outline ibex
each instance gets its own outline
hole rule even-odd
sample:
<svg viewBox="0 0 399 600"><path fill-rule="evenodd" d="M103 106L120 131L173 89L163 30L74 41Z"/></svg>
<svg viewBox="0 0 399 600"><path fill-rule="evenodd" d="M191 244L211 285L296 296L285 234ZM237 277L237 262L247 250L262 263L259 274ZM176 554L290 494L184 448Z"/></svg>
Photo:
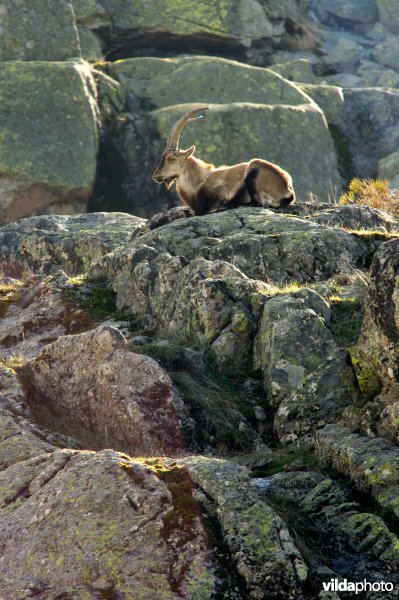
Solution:
<svg viewBox="0 0 399 600"><path fill-rule="evenodd" d="M195 145L185 150L179 149L179 140L182 129L187 122L196 120L203 117L192 117L197 113L207 110L209 105L188 110L176 123L170 131L165 150L160 163L154 173L152 178L158 183L165 183L168 190L176 181L176 189L181 201L191 209L195 215L203 215L222 208L231 208L253 202L263 207L271 207L276 208L285 207L295 202L295 193L293 188L291 175L275 164L256 158L244 163L228 166L217 167L202 160L194 157Z"/></svg>

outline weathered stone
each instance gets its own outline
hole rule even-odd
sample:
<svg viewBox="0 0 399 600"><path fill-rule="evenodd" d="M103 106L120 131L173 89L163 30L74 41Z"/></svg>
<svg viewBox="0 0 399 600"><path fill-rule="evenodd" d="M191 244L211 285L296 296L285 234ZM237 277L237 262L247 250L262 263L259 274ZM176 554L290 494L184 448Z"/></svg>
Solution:
<svg viewBox="0 0 399 600"><path fill-rule="evenodd" d="M380 160L378 164L378 178L387 180L392 188L399 188L399 152L394 152L386 157Z"/></svg>
<svg viewBox="0 0 399 600"><path fill-rule="evenodd" d="M385 211L367 206L352 204L354 205L341 205L321 211L309 217L313 222L332 227L338 227L354 231L359 230L367 230L385 232L399 232L399 220L395 218L392 214Z"/></svg>
<svg viewBox="0 0 399 600"><path fill-rule="evenodd" d="M307 84L299 86L304 90L306 94L310 96L322 110L329 125L331 124L343 130L345 129L344 112L344 100L343 91L340 87L328 85Z"/></svg>
<svg viewBox="0 0 399 600"><path fill-rule="evenodd" d="M12 465L53 450L53 446L42 437L38 437L32 429L31 424L22 416L15 412L15 401L8 398L7 394L11 386L10 375L7 380L2 372L0 378L0 471ZM14 394L19 385L14 372L12 385ZM25 400L22 388L21 387L19 392L18 405Z"/></svg>
<svg viewBox="0 0 399 600"><path fill-rule="evenodd" d="M365 304L366 310L362 334L358 344L358 349L361 353L364 365L369 373L368 379L372 378L380 381L383 387L383 394L362 407L358 408L358 421L364 425L365 421L371 430L389 438L399 442L398 402L399 378L398 363L399 341L397 300L398 288L398 274L399 268L398 251L399 239L394 239L383 244L376 253L373 260L370 273L370 282Z"/></svg>
<svg viewBox="0 0 399 600"><path fill-rule="evenodd" d="M368 23L373 23L377 18L377 13L376 0L313 0L311 6L321 20L325 23L330 25L335 22L339 24L344 24L348 23L354 24L359 23L363 24Z"/></svg>
<svg viewBox="0 0 399 600"><path fill-rule="evenodd" d="M358 65L363 49L361 45L353 41L344 38L339 40L337 44L327 56L326 61L339 71L351 72L355 72L356 66Z"/></svg>
<svg viewBox="0 0 399 600"><path fill-rule="evenodd" d="M122 598L151 598L155 600L208 599L216 587L209 542L200 509L192 496L192 484L182 470L159 472L142 462L130 460L127 456L110 450L94 453L65 450L32 459L10 467L0 473L1 487L0 541L5 551L2 566L1 594L7 598L20 598L39 594L45 600L50 600L60 594L88 599L111 594Z"/></svg>
<svg viewBox="0 0 399 600"><path fill-rule="evenodd" d="M23 286L18 286L9 300L0 321L0 350L3 360L10 359L15 356L22 360L32 358L41 352L42 348L62 335L78 333L95 326L95 320L67 296L67 279L64 273L51 278L37 276L30 278Z"/></svg>
<svg viewBox="0 0 399 600"><path fill-rule="evenodd" d="M399 128L396 117L399 110L399 90L390 90L366 88L350 89L344 89L345 105L345 115L347 126L346 133L353 159L353 163L358 177L365 178L375 177L377 173L378 160L397 150L399 143Z"/></svg>
<svg viewBox="0 0 399 600"><path fill-rule="evenodd" d="M27 62L11 61L0 64L0 168L2 175L0 186L0 220L3 224L28 215L59 212L65 214L83 211L93 186L96 168L97 138L97 115L95 85L89 70L83 63L67 62Z"/></svg>
<svg viewBox="0 0 399 600"><path fill-rule="evenodd" d="M374 61L362 59L356 73L361 77L359 84L360 87L374 87L395 88L399 88L399 73L391 68L385 68L380 64Z"/></svg>
<svg viewBox="0 0 399 600"><path fill-rule="evenodd" d="M55 415L60 425L77 431L76 437L87 441L88 447L99 448L109 443L115 448L137 454L150 453L158 454L165 453L173 454L184 449L180 415L182 403L168 376L154 360L130 351L123 337L117 329L107 326L102 326L82 334L60 337L46 347L38 357L28 362L18 371L28 391L28 400L38 419L46 422L46 412Z"/></svg>
<svg viewBox="0 0 399 600"><path fill-rule="evenodd" d="M87 272L91 264L127 241L132 233L145 224L143 220L130 215L118 213L95 213L75 216L46 216L24 219L10 224L0 229L0 271L3 275L20 278L23 273L49 273L62 269L69 274L78 274Z"/></svg>
<svg viewBox="0 0 399 600"><path fill-rule="evenodd" d="M349 476L359 490L371 494L380 506L392 512L395 517L399 517L399 449L392 443L381 438L370 439L359 435L350 433L348 429L334 425L328 425L316 434L316 451L320 459L329 464L339 472Z"/></svg>
<svg viewBox="0 0 399 600"><path fill-rule="evenodd" d="M311 84L316 84L318 79L313 72L312 64L309 59L300 58L298 59L280 63L273 63L270 67L271 70L278 73L288 80L295 82L301 82Z"/></svg>
<svg viewBox="0 0 399 600"><path fill-rule="evenodd" d="M202 104L224 104L246 102L269 105L280 104L295 106L309 103L309 98L298 88L269 69L255 67L234 61L216 57L194 57L167 58L143 57L118 61L111 66L110 74L116 79L148 109L161 108L177 104L197 103Z"/></svg>
<svg viewBox="0 0 399 600"><path fill-rule="evenodd" d="M145 327L161 333L173 332L213 342L231 322L232 306L240 301L254 314L259 314L262 300L271 290L264 281L280 284L325 279L338 272L351 272L350 265L362 263L365 246L362 240L335 227L330 229L296 217L279 214L260 208L244 208L211 215L176 220L136 238L130 245L120 249L93 268L93 275L105 276L117 294L118 308L129 310L138 317Z"/></svg>
<svg viewBox="0 0 399 600"><path fill-rule="evenodd" d="M375 47L372 54L373 58L378 62L387 67L391 67L397 71L399 71L399 39L395 36L391 36L385 41Z"/></svg>
<svg viewBox="0 0 399 600"><path fill-rule="evenodd" d="M80 57L80 47L72 8L70 0L59 0L55 3L51 0L0 0L0 61L22 60L29 61L39 61L43 60L56 61L65 60L72 57ZM16 96L21 92L15 91Z"/></svg>
<svg viewBox="0 0 399 600"><path fill-rule="evenodd" d="M299 521L303 530L302 543L313 556L313 570L320 574L319 568L315 569L315 562L318 567L322 564L341 578L350 576L355 580L361 580L366 569L370 577L378 579L384 572L385 579L396 583L399 561L398 538L388 527L381 517L374 514L362 512L359 503L355 500L353 492L343 484L313 472L294 472L292 473L279 473L268 478L255 480L261 496L274 505L288 506L285 512L288 516L288 523L295 527ZM317 538L323 546L323 557L314 551Z"/></svg>
<svg viewBox="0 0 399 600"><path fill-rule="evenodd" d="M341 415L343 410L353 399L354 391L349 371L346 366L346 352L338 347L331 332L326 326L331 317L327 306L318 294L305 289L298 292L270 299L265 303L254 352L255 367L261 369L264 375L264 383L268 401L277 410L274 422L274 428L280 441L284 443L291 443L332 421L336 421Z"/></svg>
<svg viewBox="0 0 399 600"><path fill-rule="evenodd" d="M93 62L99 61L103 60L103 56L102 49L100 41L98 37L95 33L88 29L79 26L78 30L80 45L83 58L88 61Z"/></svg>
<svg viewBox="0 0 399 600"><path fill-rule="evenodd" d="M231 315L231 323L212 344L212 348L219 368L231 371L232 369L244 372L249 365L251 353L251 336L253 328L253 314L241 303L232 306Z"/></svg>
<svg viewBox="0 0 399 600"><path fill-rule="evenodd" d="M275 511L262 500L250 484L249 474L248 470L234 463L216 459L208 459L200 457L190 457L182 461L193 480L198 485L209 512L216 514L222 530L224 540L228 547L238 572L246 583L251 598L283 598L300 600L304 597L301 588L307 579L307 567L285 524Z"/></svg>
<svg viewBox="0 0 399 600"><path fill-rule="evenodd" d="M397 8L397 4L395 0L376 0L378 8L379 18L380 22L389 30L394 33L399 33L399 17Z"/></svg>
<svg viewBox="0 0 399 600"><path fill-rule="evenodd" d="M194 0L187 0L182 8L181 4L175 1L153 0L139 4L133 0L105 0L101 3L107 8L112 24L112 41L122 40L132 47L164 47L166 42L169 48L176 48L188 43L192 48L203 49L217 45L218 49L240 49L248 47L267 38L271 41L277 32L267 17L266 12L262 4L256 0L249 2L242 0L219 0L215 3L208 0L200 4ZM184 18L175 18L182 9L184 14ZM285 30L280 27L280 35Z"/></svg>
<svg viewBox="0 0 399 600"><path fill-rule="evenodd" d="M94 30L108 26L110 23L108 14L101 2L94 0L72 0L72 4L74 9L75 17L77 24L90 30Z"/></svg>
<svg viewBox="0 0 399 600"><path fill-rule="evenodd" d="M359 343L359 347L368 357L376 372L387 388L396 388L399 379L398 362L399 340L397 304L399 260L398 255L399 239L394 239L383 244L376 253L371 266L369 290L366 300L366 313L362 337Z"/></svg>

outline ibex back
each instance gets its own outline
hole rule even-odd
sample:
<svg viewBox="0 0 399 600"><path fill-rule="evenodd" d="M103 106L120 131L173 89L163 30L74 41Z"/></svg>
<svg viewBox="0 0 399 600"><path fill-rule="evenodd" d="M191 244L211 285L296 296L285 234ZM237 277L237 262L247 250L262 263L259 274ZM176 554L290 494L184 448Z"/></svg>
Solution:
<svg viewBox="0 0 399 600"><path fill-rule="evenodd" d="M176 190L183 203L192 209L195 215L202 215L222 208L231 208L253 202L261 206L277 208L285 207L295 202L295 193L293 188L291 175L276 165L261 159L255 158L247 162L234 165L217 167L194 157L195 145L186 150L179 149L179 140L182 129L186 123L200 118L192 116L207 109L208 105L192 109L184 114L171 129L161 161L153 175L153 179L159 183L165 183L168 189L176 182Z"/></svg>

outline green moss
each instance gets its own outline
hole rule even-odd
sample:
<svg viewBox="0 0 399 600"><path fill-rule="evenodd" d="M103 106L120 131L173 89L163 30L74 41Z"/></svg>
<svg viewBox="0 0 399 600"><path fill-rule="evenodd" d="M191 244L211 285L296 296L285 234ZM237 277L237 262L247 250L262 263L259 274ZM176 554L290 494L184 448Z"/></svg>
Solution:
<svg viewBox="0 0 399 600"><path fill-rule="evenodd" d="M256 466L252 466L253 476L260 477L268 477L283 471L304 470L320 470L320 465L319 460L313 452L301 449L293 448L287 449L276 449L264 456L263 464ZM238 456L236 460L249 466L259 461L259 457L255 454L253 455L249 454L244 457L244 461Z"/></svg>
<svg viewBox="0 0 399 600"><path fill-rule="evenodd" d="M363 353L356 345L348 348L349 355L356 375L360 390L367 400L374 398L378 394L381 389L381 382L377 374L375 367L365 353Z"/></svg>
<svg viewBox="0 0 399 600"><path fill-rule="evenodd" d="M127 321L133 329L137 326L137 322L130 313L118 310L116 304L116 294L110 287L106 280L102 278L89 278L88 276L82 275L83 276L73 277L68 280L72 287L67 293L69 297L86 311L97 321L103 321L109 318L112 318L117 321ZM69 315L66 319L73 318L73 315Z"/></svg>

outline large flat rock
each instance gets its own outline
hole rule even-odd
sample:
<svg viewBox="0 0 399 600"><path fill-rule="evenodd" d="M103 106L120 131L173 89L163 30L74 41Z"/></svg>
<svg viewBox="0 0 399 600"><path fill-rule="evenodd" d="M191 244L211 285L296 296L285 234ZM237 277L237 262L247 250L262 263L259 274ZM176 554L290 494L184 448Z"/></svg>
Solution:
<svg viewBox="0 0 399 600"><path fill-rule="evenodd" d="M198 103L221 104L235 102L250 102L271 105L275 104L294 105L310 103L309 97L296 86L269 69L255 67L242 63L217 57L203 56L170 58L142 57L117 61L110 66L110 74L128 90L150 108L159 108L180 103Z"/></svg>
<svg viewBox="0 0 399 600"><path fill-rule="evenodd" d="M52 61L65 60L72 57L80 57L81 54L73 9L70 0L20 0L0 0L0 61L20 60L31 61L47 60Z"/></svg>
<svg viewBox="0 0 399 600"><path fill-rule="evenodd" d="M118 246L126 243L133 232L144 225L145 221L131 215L119 213L87 213L82 215L70 216L54 215L26 218L9 224L0 229L0 271L3 276L20 278L23 273L49 273L62 269L69 274L79 274L87 271L91 264Z"/></svg>
<svg viewBox="0 0 399 600"><path fill-rule="evenodd" d="M0 172L2 176L0 184L0 224L33 214L52 213L67 214L84 211L94 182L98 139L98 121L95 86L89 68L80 62L30 62L11 61L0 64Z"/></svg>

